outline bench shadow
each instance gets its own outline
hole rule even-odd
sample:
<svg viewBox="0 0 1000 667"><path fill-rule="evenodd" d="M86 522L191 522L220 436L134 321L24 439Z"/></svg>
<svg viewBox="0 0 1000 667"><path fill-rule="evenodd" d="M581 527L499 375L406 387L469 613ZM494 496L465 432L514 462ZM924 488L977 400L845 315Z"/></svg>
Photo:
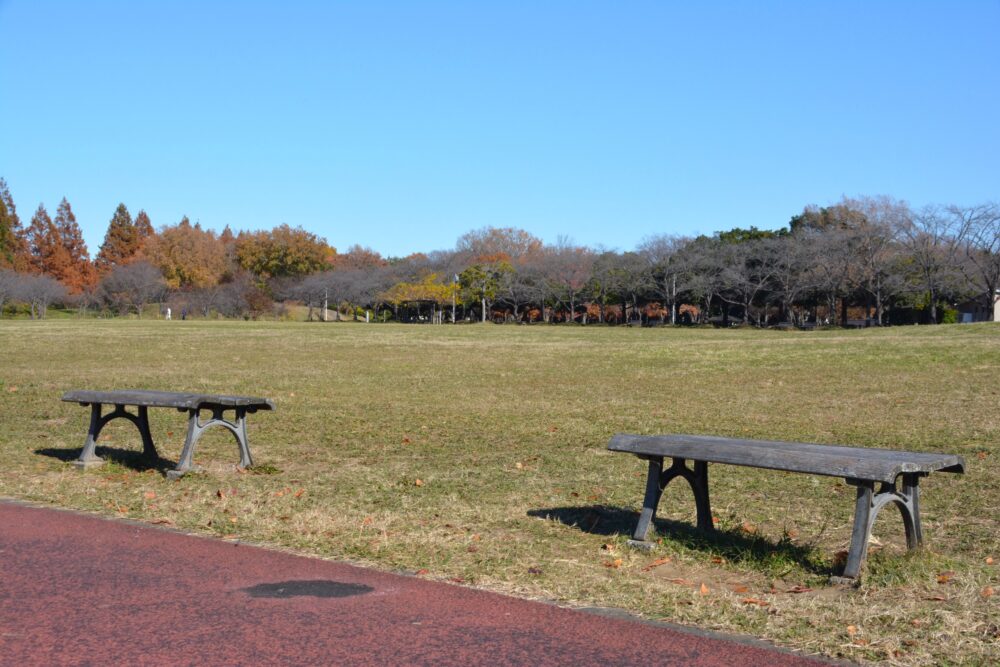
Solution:
<svg viewBox="0 0 1000 667"><path fill-rule="evenodd" d="M175 462L163 458L158 455L154 458L145 456L142 451L97 446L96 455L107 461L135 471L142 472L149 470L155 470L163 473L175 467ZM65 462L72 462L79 458L82 448L41 448L34 450L35 454L46 456Z"/></svg>
<svg viewBox="0 0 1000 667"><path fill-rule="evenodd" d="M832 569L818 560L817 555L812 547L796 544L786 539L775 541L763 536L742 531L717 529L710 532L702 531L689 523L656 517L653 522L656 532L693 550L704 551L719 555L732 562L744 562L765 565L779 559L797 563L808 571L818 575L828 576L834 573ZM639 517L639 511L619 507L600 505L587 505L528 510L527 514L532 517L556 521L593 535L631 537Z"/></svg>

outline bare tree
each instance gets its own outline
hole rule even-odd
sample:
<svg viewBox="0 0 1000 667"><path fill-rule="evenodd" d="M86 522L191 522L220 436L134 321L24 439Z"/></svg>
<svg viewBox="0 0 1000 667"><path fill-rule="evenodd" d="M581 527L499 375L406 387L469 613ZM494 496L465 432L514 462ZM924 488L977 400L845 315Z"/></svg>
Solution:
<svg viewBox="0 0 1000 667"><path fill-rule="evenodd" d="M48 307L52 304L66 298L67 292L66 287L52 277L46 275L20 274L16 290L17 298L29 304L32 319L45 319Z"/></svg>
<svg viewBox="0 0 1000 667"><path fill-rule="evenodd" d="M17 297L20 280L20 276L12 270L0 269L0 317L2 317L4 306L10 301Z"/></svg>
<svg viewBox="0 0 1000 667"><path fill-rule="evenodd" d="M576 308L590 279L594 258L593 252L586 248L572 245L568 239L560 239L550 255L547 264L547 277L554 290L554 294L558 300L567 306L570 321L576 321Z"/></svg>
<svg viewBox="0 0 1000 667"><path fill-rule="evenodd" d="M141 319L143 309L147 304L162 298L167 291L163 276L159 269L144 261L132 263L116 266L100 283L101 294L106 302L121 313L126 313L133 308Z"/></svg>
<svg viewBox="0 0 1000 667"><path fill-rule="evenodd" d="M672 325L677 323L678 294L686 289L683 280L683 265L680 254L684 247L691 242L688 238L669 235L662 235L646 238L639 247L640 256L644 257L650 268L650 278L657 295L670 310L670 321Z"/></svg>
<svg viewBox="0 0 1000 667"><path fill-rule="evenodd" d="M1000 290L1000 205L992 203L969 207L948 207L947 212L954 218L954 225L963 241L960 245L964 260L959 264L966 277L979 294L989 318L993 320L994 304Z"/></svg>
<svg viewBox="0 0 1000 667"><path fill-rule="evenodd" d="M928 206L915 215L899 221L899 238L914 268L912 279L917 290L927 295L930 323L938 323L937 304L946 295L956 293L961 276L957 264L958 249L962 240L960 228L956 219L938 207Z"/></svg>

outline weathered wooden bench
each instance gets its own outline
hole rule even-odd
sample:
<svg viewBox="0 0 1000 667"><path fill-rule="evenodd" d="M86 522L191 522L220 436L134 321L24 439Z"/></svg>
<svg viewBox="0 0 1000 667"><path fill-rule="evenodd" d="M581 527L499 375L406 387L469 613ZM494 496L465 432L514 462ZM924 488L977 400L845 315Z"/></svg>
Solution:
<svg viewBox="0 0 1000 667"><path fill-rule="evenodd" d="M842 576L834 579L857 580L866 554L873 524L879 511L888 503L895 503L901 511L909 550L919 546L923 539L919 513L919 478L935 471L964 473L964 461L962 456L790 442L737 439L689 435L668 435L648 436L617 434L609 441L608 450L630 453L649 461L643 508L630 545L647 548L651 546L646 538L664 488L673 478L682 477L688 481L695 495L698 528L709 531L714 529L709 499L708 480L708 463L717 463L845 478L846 483L857 488L851 544ZM672 459L671 467L664 469L664 457ZM693 468L687 467L686 460L693 461Z"/></svg>
<svg viewBox="0 0 1000 667"><path fill-rule="evenodd" d="M167 472L168 478L177 479L192 469L195 445L204 431L213 426L223 426L236 437L240 452L240 468L253 465L246 432L246 415L261 410L274 410L274 404L268 399L252 397L139 390L105 391L74 390L65 393L61 400L91 407L91 420L86 440L80 456L74 463L79 469L100 465L104 462L95 452L99 434L107 423L116 418L125 418L136 425L142 439L144 455L155 459L158 455L150 432L147 411L151 407L173 408L189 414L186 440L176 468ZM222 417L226 411L233 411L236 417L232 422ZM114 405L114 410L102 416L102 405ZM202 411L211 411L212 417L203 422L200 417ZM136 414L127 411L126 406L136 406Z"/></svg>

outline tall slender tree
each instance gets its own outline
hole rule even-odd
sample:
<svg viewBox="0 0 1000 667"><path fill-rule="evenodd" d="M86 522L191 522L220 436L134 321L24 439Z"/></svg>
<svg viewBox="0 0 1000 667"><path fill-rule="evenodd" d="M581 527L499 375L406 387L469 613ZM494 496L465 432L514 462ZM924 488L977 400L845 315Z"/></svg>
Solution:
<svg viewBox="0 0 1000 667"><path fill-rule="evenodd" d="M68 256L68 270L61 280L72 293L78 293L88 288L93 287L96 282L96 272L90 260L88 250L80 229L68 200L64 197L58 207L54 222L60 241Z"/></svg>
<svg viewBox="0 0 1000 667"><path fill-rule="evenodd" d="M26 232L29 247L31 271L35 273L48 275L60 281L64 280L70 271L70 261L69 254L63 246L58 229L53 222L43 204L40 204L32 218Z"/></svg>
<svg viewBox="0 0 1000 667"><path fill-rule="evenodd" d="M125 205L120 202L110 222L106 234L95 261L96 267L99 273L105 274L116 266L126 264L136 258L141 246L139 234Z"/></svg>
<svg viewBox="0 0 1000 667"><path fill-rule="evenodd" d="M0 177L0 266L4 266L19 270L28 270L29 253L25 237L25 231L22 227L6 181Z"/></svg>

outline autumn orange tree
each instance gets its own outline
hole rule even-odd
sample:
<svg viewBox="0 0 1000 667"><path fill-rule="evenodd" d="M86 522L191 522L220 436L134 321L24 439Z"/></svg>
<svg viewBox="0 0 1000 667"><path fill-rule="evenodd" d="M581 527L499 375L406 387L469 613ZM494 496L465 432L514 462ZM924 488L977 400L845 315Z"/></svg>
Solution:
<svg viewBox="0 0 1000 667"><path fill-rule="evenodd" d="M140 234L132 220L130 213L124 204L120 203L114 213L95 261L96 269L103 275L116 266L126 264L137 258L142 247L144 238Z"/></svg>
<svg viewBox="0 0 1000 667"><path fill-rule="evenodd" d="M202 229L199 223L192 225L186 215L177 225L161 228L160 232L148 240L144 249L144 254L147 260L162 271L167 284L171 288L203 288L217 285L229 269L226 256L226 248L214 232Z"/></svg>
<svg viewBox="0 0 1000 667"><path fill-rule="evenodd" d="M59 205L54 222L60 242L66 253L66 268L61 276L55 276L73 293L79 293L94 286L96 282L96 271L90 260L88 250L80 229L68 200L64 197Z"/></svg>
<svg viewBox="0 0 1000 667"><path fill-rule="evenodd" d="M70 257L62 243L58 230L49 215L43 204L40 204L32 218L26 232L30 256L30 271L37 274L47 274L61 281L70 271Z"/></svg>
<svg viewBox="0 0 1000 667"><path fill-rule="evenodd" d="M0 178L0 267L18 270L26 270L28 252L23 230L5 179Z"/></svg>
<svg viewBox="0 0 1000 667"><path fill-rule="evenodd" d="M327 244L325 240L299 227L292 228L286 223L268 231L250 232L241 232L235 243L235 255L239 266L262 278L297 277L330 268L336 255L336 250Z"/></svg>

